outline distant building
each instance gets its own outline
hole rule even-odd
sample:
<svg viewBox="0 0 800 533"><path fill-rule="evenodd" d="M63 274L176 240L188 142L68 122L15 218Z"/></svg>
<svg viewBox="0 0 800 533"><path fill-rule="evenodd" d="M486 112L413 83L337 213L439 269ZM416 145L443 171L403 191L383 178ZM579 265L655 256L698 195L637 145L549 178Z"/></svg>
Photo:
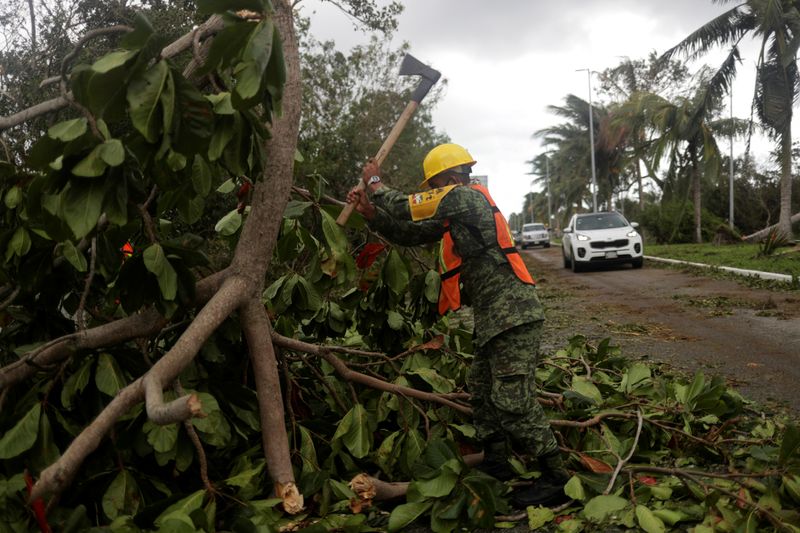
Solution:
<svg viewBox="0 0 800 533"><path fill-rule="evenodd" d="M488 189L488 176L486 175L474 175L470 176L470 178L473 183L479 184Z"/></svg>

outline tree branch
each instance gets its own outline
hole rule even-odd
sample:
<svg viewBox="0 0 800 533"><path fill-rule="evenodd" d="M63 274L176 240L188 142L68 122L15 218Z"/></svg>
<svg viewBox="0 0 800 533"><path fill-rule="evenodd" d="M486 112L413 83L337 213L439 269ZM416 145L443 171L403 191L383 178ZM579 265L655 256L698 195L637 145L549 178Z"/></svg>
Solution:
<svg viewBox="0 0 800 533"><path fill-rule="evenodd" d="M637 428L635 436L628 455L623 459L619 460L603 494L608 495L611 491L618 475L623 467L631 458L635 452L641 432L643 423L643 418L641 410L637 410Z"/></svg>
<svg viewBox="0 0 800 533"><path fill-rule="evenodd" d="M34 118L63 109L69 105L70 99L64 96L60 96L5 117L0 117L0 131L16 126ZM161 57L170 58L190 48L192 44L194 29L161 50ZM224 25L222 17L218 15L214 15L201 25L199 30L201 37L207 37L216 34ZM184 76L189 77L194 71L184 71ZM190 63L191 68L196 70L197 66Z"/></svg>
<svg viewBox="0 0 800 533"><path fill-rule="evenodd" d="M154 309L149 309L133 315L99 326L52 340L27 354L23 358L0 369L0 392L32 375L39 369L53 365L71 356L81 350L89 350L125 342L131 339L155 335L170 322ZM200 280L196 286L195 305L201 305L208 301L219 288L230 273L226 269Z"/></svg>
<svg viewBox="0 0 800 533"><path fill-rule="evenodd" d="M241 321L249 349L256 385L261 423L263 447L268 469L274 484L275 493L283 499L283 507L289 514L296 514L303 510L304 501L295 482L284 418L284 406L274 348L270 339L271 326L265 309L259 298L251 298L241 307Z"/></svg>
<svg viewBox="0 0 800 533"><path fill-rule="evenodd" d="M406 396L442 404L464 414L472 414L471 408L443 397L439 394L422 391L412 388L398 385L361 373L352 370L341 360L333 354L329 348L285 337L272 331L272 340L276 344L290 350L303 352L319 356L331 364L339 375L347 381L357 383L400 396Z"/></svg>

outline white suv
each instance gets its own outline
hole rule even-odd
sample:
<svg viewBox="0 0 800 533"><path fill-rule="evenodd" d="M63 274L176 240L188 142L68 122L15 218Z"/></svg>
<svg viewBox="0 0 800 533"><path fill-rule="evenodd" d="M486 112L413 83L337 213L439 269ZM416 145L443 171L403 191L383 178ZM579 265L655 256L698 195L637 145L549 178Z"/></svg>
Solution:
<svg viewBox="0 0 800 533"><path fill-rule="evenodd" d="M620 214L616 212L574 214L568 226L563 230L562 247L564 266L578 272L590 264L615 263L630 263L633 268L641 268L643 264L643 243L641 235L635 230L639 225L635 222L630 223Z"/></svg>
<svg viewBox="0 0 800 533"><path fill-rule="evenodd" d="M550 247L550 239L548 230L542 223L531 223L523 225L521 241L523 250L529 246L542 244L546 248Z"/></svg>

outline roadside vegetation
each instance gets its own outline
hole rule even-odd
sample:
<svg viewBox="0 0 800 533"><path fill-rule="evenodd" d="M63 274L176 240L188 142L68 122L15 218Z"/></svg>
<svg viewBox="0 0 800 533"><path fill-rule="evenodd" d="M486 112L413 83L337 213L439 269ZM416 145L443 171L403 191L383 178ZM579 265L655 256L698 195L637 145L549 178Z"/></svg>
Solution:
<svg viewBox="0 0 800 533"><path fill-rule="evenodd" d="M645 253L652 256L706 264L717 266L726 266L744 269L784 274L792 276L800 276L800 247L796 246L779 248L770 255L761 254L761 245L743 243L730 245L696 244L646 245Z"/></svg>

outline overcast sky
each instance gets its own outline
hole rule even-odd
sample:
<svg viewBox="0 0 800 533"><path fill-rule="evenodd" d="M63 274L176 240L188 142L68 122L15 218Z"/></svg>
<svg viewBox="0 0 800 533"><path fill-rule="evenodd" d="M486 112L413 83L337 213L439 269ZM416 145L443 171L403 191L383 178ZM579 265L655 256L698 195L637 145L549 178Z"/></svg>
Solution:
<svg viewBox="0 0 800 533"><path fill-rule="evenodd" d="M412 55L442 72L449 86L433 113L435 126L470 151L478 162L472 172L488 175L491 194L505 215L521 211L523 196L530 188L530 165L525 163L544 149L532 133L561 121L546 110L547 105L561 105L569 92L587 100L589 93L587 73L575 69L601 70L618 65L624 55L633 59L643 58L654 49L659 55L709 20L733 6L716 4L706 0L498 0L406 0L394 43L410 42ZM365 34L353 29L352 21L336 8L318 0L303 0L302 13L312 17L312 31L319 40L333 39L342 50L369 40ZM739 79L734 87L734 115L749 117L755 58L752 46L744 50ZM721 51L704 62L716 68L723 57ZM733 148L738 156L744 149L743 141ZM595 75L592 99L597 99ZM720 147L728 153L727 142Z"/></svg>

